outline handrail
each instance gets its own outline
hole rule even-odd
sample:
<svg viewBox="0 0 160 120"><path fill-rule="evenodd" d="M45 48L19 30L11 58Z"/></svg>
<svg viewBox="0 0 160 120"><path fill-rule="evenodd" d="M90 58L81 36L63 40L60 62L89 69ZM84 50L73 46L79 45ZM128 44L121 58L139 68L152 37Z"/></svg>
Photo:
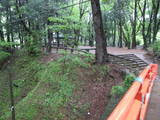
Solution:
<svg viewBox="0 0 160 120"><path fill-rule="evenodd" d="M147 109L150 96L154 81L156 78L156 77L158 70L158 65L156 64L150 64L150 65L146 67L142 73L136 78L132 85L126 93L119 103L110 115L106 120L144 120L145 118Z"/></svg>

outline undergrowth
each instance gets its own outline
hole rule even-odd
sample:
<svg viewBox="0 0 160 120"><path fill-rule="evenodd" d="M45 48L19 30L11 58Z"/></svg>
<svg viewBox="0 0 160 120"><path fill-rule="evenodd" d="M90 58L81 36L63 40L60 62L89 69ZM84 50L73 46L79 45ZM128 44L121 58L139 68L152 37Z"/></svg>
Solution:
<svg viewBox="0 0 160 120"><path fill-rule="evenodd" d="M14 60L11 61L13 62L9 64L5 70L1 70L0 73L2 74L1 78L2 76L1 82L0 82L3 87L2 88L2 93L5 93L1 95L0 96L0 105L2 109L0 109L0 115L6 113L6 116L9 115L10 107L10 97L9 88L8 90L9 85L8 82L11 78L13 82L13 87L15 103L16 104L24 98L36 85L38 81L38 79L36 75L42 68L42 65L38 62L37 58L25 56L16 56L18 57ZM0 120L6 120L6 118L2 116L1 118L0 116ZM12 76L9 78L8 73L9 75L9 71L11 72ZM1 101L3 101L3 104L2 106L2 103ZM5 99L5 101L4 102L3 100Z"/></svg>
<svg viewBox="0 0 160 120"><path fill-rule="evenodd" d="M0 61L2 61L9 57L10 55L10 53L2 51L0 51Z"/></svg>
<svg viewBox="0 0 160 120"><path fill-rule="evenodd" d="M63 109L67 104L73 94L73 91L76 86L74 83L76 76L75 72L76 68L80 67L87 68L91 65L87 63L91 60L87 59L83 59L80 57L76 55L69 55L65 53L63 57L62 57L56 61L51 62L46 65L40 63L36 58L25 56L16 60L16 64L13 66L14 74L17 74L16 75L13 81L14 85L14 95L16 100L17 98L16 105L16 120L32 120L36 119L51 120L60 120L64 118L65 116L65 112L64 114ZM0 120L8 120L11 116L11 112L7 110L10 108L5 109L5 113L4 115L0 117ZM41 115L38 113L41 112Z"/></svg>
<svg viewBox="0 0 160 120"><path fill-rule="evenodd" d="M122 85L120 85L112 86L111 93L110 92L111 96L110 101L106 107L104 114L101 116L100 120L105 120L105 119L113 110L122 97L132 84L135 79L136 78L132 75L130 74L126 76L124 81L123 81Z"/></svg>

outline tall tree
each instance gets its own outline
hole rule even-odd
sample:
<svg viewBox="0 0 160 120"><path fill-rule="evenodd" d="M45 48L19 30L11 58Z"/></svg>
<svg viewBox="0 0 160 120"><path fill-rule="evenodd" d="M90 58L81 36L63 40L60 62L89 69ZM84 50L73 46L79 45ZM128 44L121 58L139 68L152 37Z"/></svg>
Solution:
<svg viewBox="0 0 160 120"><path fill-rule="evenodd" d="M96 48L96 63L102 64L102 63L106 62L107 59L108 61L107 55L107 51L106 49L107 43L105 39L104 28L103 30L102 16L100 6L100 4L99 0L91 0L92 12L93 16L93 20L95 32Z"/></svg>
<svg viewBox="0 0 160 120"><path fill-rule="evenodd" d="M160 0L152 0L153 8L153 12L154 10L153 15L153 22L154 20L153 25L153 39L152 37L153 41L154 43L156 41L156 37L159 29L160 23L160 18L158 22L158 13L160 10Z"/></svg>
<svg viewBox="0 0 160 120"><path fill-rule="evenodd" d="M135 1L134 5L135 3L134 11L134 17L133 20L134 18L133 23L132 38L132 47L133 49L136 48L136 33L137 19L137 0L135 0Z"/></svg>

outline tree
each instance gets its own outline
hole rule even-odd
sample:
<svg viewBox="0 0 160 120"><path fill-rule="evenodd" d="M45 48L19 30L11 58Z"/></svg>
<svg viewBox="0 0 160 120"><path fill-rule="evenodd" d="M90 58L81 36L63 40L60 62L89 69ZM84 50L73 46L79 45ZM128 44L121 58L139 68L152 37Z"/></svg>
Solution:
<svg viewBox="0 0 160 120"><path fill-rule="evenodd" d="M93 17L93 21L95 33L96 47L96 63L102 64L102 63L106 62L107 59L108 61L107 55L107 51L106 49L107 43L105 39L104 28L103 30L102 16L100 6L100 4L99 0L91 0L92 11Z"/></svg>
<svg viewBox="0 0 160 120"><path fill-rule="evenodd" d="M134 5L135 3L134 11L134 16L133 25L132 28L133 26L132 35L132 49L136 48L136 34L137 20L137 0L135 0L135 1Z"/></svg>
<svg viewBox="0 0 160 120"><path fill-rule="evenodd" d="M159 29L160 23L160 17L158 22L158 13L160 10L160 0L152 0L153 8L153 12L154 10L153 15L153 39L152 37L154 43L156 41L156 37Z"/></svg>

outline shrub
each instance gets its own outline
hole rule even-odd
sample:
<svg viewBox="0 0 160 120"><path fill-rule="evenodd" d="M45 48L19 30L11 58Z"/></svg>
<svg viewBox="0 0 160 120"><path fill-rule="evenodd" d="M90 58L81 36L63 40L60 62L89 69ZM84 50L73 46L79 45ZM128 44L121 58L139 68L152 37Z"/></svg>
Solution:
<svg viewBox="0 0 160 120"><path fill-rule="evenodd" d="M2 51L0 51L0 61L2 61L9 57L10 55L10 53Z"/></svg>
<svg viewBox="0 0 160 120"><path fill-rule="evenodd" d="M124 84L125 89L128 89L132 84L135 78L133 75L128 75L125 77Z"/></svg>
<svg viewBox="0 0 160 120"><path fill-rule="evenodd" d="M120 86L113 86L111 91L111 95L114 96L121 96L125 91L124 87L119 85Z"/></svg>
<svg viewBox="0 0 160 120"><path fill-rule="evenodd" d="M32 36L26 36L25 38L26 40L25 49L28 54L28 55L33 56L37 56L41 53L39 39L38 33L34 32L33 31Z"/></svg>
<svg viewBox="0 0 160 120"><path fill-rule="evenodd" d="M127 75L125 78L124 82L123 80L123 85L119 85L115 86L112 87L111 94L113 96L122 96L128 89L132 84L135 78L133 75Z"/></svg>

